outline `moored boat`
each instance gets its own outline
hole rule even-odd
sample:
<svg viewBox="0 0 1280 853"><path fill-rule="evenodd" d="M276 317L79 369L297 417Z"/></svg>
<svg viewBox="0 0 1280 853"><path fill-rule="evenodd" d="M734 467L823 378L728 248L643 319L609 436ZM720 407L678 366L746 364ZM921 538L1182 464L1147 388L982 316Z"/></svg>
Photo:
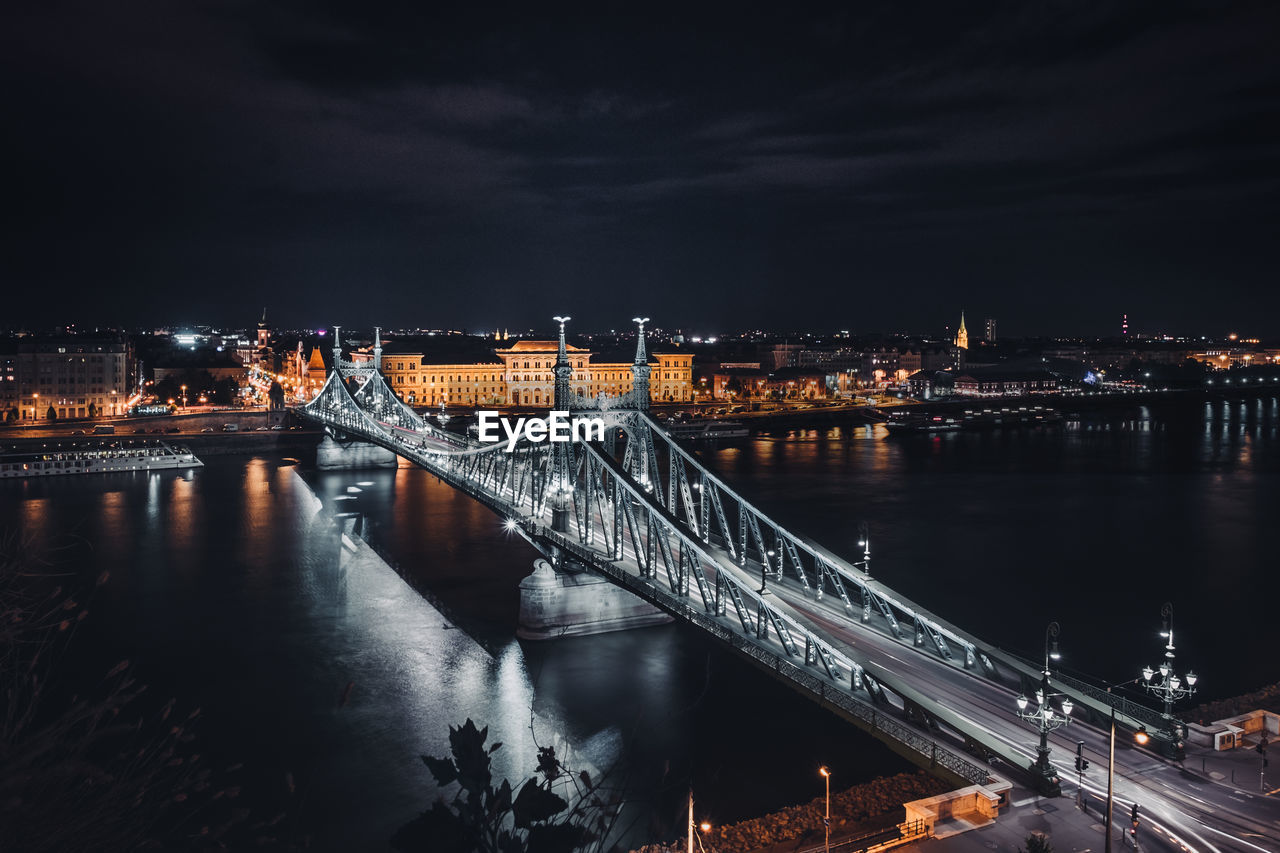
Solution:
<svg viewBox="0 0 1280 853"><path fill-rule="evenodd" d="M0 451L0 479L116 472L169 470L203 467L203 463L188 448L171 445L162 441L140 442L55 445L27 448L11 448Z"/></svg>
<svg viewBox="0 0 1280 853"><path fill-rule="evenodd" d="M664 428L672 438L696 441L703 440L741 438L749 436L749 430L741 421L709 419L684 421L668 421Z"/></svg>

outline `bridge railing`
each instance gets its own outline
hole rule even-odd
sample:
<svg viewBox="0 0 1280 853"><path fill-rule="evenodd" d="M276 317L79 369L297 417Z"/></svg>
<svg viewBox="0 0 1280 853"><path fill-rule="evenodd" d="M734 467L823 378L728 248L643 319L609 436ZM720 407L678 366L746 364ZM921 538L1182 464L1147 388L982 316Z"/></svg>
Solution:
<svg viewBox="0 0 1280 853"><path fill-rule="evenodd" d="M720 619L692 605L688 597L670 593L654 583L646 583L610 561L600 564L599 555L561 534L547 530L539 533L564 550L617 580L624 586L680 618L695 625L740 652L753 658L817 696L863 722L867 728L885 735L914 751L921 758L975 784L984 784L991 778L989 771L960 754L904 724L894 717L852 695L849 689L797 664L786 656L731 628Z"/></svg>
<svg viewBox="0 0 1280 853"><path fill-rule="evenodd" d="M873 611L883 618L894 637L903 638L901 621L911 625L917 645L929 641L943 658L952 659L951 644L964 651L964 667L972 667L977 659L975 644L887 587L871 578L841 557L777 523L712 472L674 440L647 414L638 412L633 415L640 423L633 431L656 435L668 452L668 506L676 515L683 502L686 522L707 542L718 526L724 546L736 560L745 561L754 545L754 558L780 577L787 567L795 573L805 589L821 597L828 588L842 598L847 608L853 608L845 586L851 585L861 596L863 622L869 620ZM686 465L695 472L697 479L690 483ZM766 541L766 534L773 534L774 542ZM650 467L659 467L656 458ZM731 520L737 515L736 529Z"/></svg>
<svg viewBox="0 0 1280 853"><path fill-rule="evenodd" d="M934 617L839 556L776 523L706 467L665 432L648 414L636 411L633 432L652 432L667 449L669 471L666 504L677 517L684 508L683 520L703 541L720 545L741 563L749 558L767 568L776 577L782 577L784 565L792 567L805 588L820 598L828 586L842 598L848 611L852 607L846 587L851 585L861 597L863 623L877 612L892 635L903 640L902 623L914 628L915 645L931 644L941 658L952 660L951 645L964 650L964 667L971 668L979 661L993 674L992 660L1018 659L1016 655L995 648ZM1076 678L1054 675L1066 692L1104 703L1137 723L1163 731L1163 716L1146 706ZM656 458L641 467L655 471L661 466ZM776 537L772 543L764 538L769 531ZM731 523L737 509L737 525Z"/></svg>

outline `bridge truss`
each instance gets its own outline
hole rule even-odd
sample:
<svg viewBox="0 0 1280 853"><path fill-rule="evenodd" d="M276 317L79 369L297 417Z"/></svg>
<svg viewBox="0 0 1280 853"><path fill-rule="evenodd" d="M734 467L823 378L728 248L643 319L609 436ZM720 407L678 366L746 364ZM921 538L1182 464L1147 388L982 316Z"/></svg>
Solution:
<svg viewBox="0 0 1280 853"><path fill-rule="evenodd" d="M773 521L670 437L634 400L575 400L575 407L607 421L605 441L554 445L521 440L509 453L505 443L481 444L428 423L391 390L376 367L348 362L335 350L335 368L317 397L297 409L298 415L322 425L336 437L371 442L403 456L493 509L559 567L573 562L601 574L671 614L706 631L767 670L879 737L915 763L967 784L986 782L990 772L967 753L1019 766L1025 756L978 725L942 706L925 688L880 666L873 677L874 658L834 636L832 626L843 621L917 648L941 666L970 671L977 678L1039 680L1038 668L990 646L928 613L870 577L866 571ZM1107 715L1117 698L1082 682L1065 688L1079 702ZM1116 709L1120 719L1136 727L1160 720L1155 711L1129 703Z"/></svg>

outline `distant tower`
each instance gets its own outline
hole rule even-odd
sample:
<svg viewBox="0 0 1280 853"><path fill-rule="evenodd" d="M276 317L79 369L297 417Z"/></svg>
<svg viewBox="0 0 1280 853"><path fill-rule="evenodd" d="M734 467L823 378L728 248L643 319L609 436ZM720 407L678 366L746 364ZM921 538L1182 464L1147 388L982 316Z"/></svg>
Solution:
<svg viewBox="0 0 1280 853"><path fill-rule="evenodd" d="M257 326L257 348L262 349L270 346L270 330L267 325L266 316L266 308L264 307L262 319Z"/></svg>
<svg viewBox="0 0 1280 853"><path fill-rule="evenodd" d="M1122 315L1122 337L1127 338L1128 334L1128 328L1127 313Z"/></svg>
<svg viewBox="0 0 1280 853"><path fill-rule="evenodd" d="M985 321L985 340L989 343L995 343L997 336L997 330L996 319L992 318L987 318Z"/></svg>
<svg viewBox="0 0 1280 853"><path fill-rule="evenodd" d="M969 345L969 340L964 318L964 314L962 310L961 320L957 334L955 338L955 345L962 349L967 349Z"/></svg>
<svg viewBox="0 0 1280 853"><path fill-rule="evenodd" d="M373 349L373 365L375 370L380 372L382 368L382 346L380 336L380 327L375 327L375 339Z"/></svg>

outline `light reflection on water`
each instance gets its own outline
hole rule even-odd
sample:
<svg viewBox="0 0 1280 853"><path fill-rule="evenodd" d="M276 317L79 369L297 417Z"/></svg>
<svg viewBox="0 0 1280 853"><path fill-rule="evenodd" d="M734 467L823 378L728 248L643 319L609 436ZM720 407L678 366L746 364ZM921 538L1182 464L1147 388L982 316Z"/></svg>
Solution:
<svg viewBox="0 0 1280 853"><path fill-rule="evenodd" d="M321 849L370 849L430 802L434 793L418 754L445 754L447 729L471 716L505 744L497 756L502 772L527 775L538 743L574 744L580 767L618 767L643 801L657 806L652 837L674 834L688 763L714 820L730 819L812 795L812 767L828 762L855 778L898 768L876 745L677 626L527 646L512 639L519 584L536 555L488 510L416 468L306 475L312 487L303 489L293 468L261 459L212 458L206 468L187 473L121 474L0 484L0 527L17 527L45 540L70 531L84 538L66 557L90 576L105 568L115 577L95 601L93 654L107 667L122 655L136 658L154 690L203 707L213 753L249 762L266 801L279 794L287 770L306 794L301 821ZM1247 594L1265 583L1268 521L1280 511L1280 411L1274 398L1259 402L1197 405L1189 417L1090 418L1061 428L890 440L881 426L796 430L699 450L727 479L792 528L845 555L857 555L857 521L871 522L877 576L939 613L1004 646L1032 654L1048 619L1061 620L1067 665L1120 681L1155 658L1160 602L1173 599L1179 620L1179 658L1202 674L1205 696L1235 693L1280 678L1275 662L1238 651L1264 642L1265 598ZM371 565L338 566L336 540L314 522L313 488L329 509L363 515L375 543L401 574ZM346 683L355 682L348 707L336 707ZM759 736L777 726L795 733L787 739Z"/></svg>

